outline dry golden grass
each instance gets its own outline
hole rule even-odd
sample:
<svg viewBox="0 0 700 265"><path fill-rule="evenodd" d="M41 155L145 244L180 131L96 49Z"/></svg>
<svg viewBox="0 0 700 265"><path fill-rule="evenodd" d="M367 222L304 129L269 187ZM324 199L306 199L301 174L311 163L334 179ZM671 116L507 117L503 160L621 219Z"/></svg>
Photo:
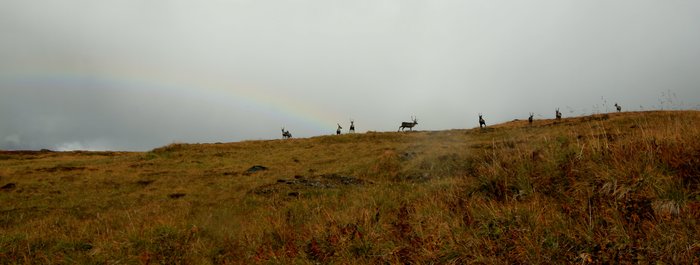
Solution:
<svg viewBox="0 0 700 265"><path fill-rule="evenodd" d="M534 122L515 121L482 129L402 133L372 133L285 140L257 141L221 144L174 144L146 152L0 152L0 264L54 264L91 263L126 264L373 263L551 263L645 263L698 264L700 260L700 126L700 113L692 111L669 112L630 112ZM254 165L266 166L268 170L246 173Z"/></svg>

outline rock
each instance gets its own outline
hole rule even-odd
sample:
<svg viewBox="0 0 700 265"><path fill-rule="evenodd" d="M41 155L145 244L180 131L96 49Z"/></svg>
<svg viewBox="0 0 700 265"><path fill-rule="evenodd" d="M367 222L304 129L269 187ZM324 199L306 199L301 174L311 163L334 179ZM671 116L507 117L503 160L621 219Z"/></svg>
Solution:
<svg viewBox="0 0 700 265"><path fill-rule="evenodd" d="M250 174L255 173L259 171L263 171L268 170L268 168L264 166L258 165L254 165L245 171L245 174Z"/></svg>

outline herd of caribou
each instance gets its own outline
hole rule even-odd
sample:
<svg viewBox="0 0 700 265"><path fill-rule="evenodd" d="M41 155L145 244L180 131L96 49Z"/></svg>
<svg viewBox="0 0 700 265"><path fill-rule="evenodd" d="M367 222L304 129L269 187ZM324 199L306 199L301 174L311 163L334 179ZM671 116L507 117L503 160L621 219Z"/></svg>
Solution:
<svg viewBox="0 0 700 265"><path fill-rule="evenodd" d="M409 128L410 131L412 131L412 128L418 124L417 119L418 118L411 116L412 122L402 122L400 127L399 127L398 131L404 131L405 128ZM282 126L282 135L284 139L292 138L292 134ZM479 124L480 128L486 127L486 123L481 113L478 114L479 120ZM354 121L353 119L350 119L350 124L349 133L355 133ZM556 108L555 113L556 120L560 120L562 118L562 114L559 110L559 108ZM534 113L530 112L529 114L528 123L532 124L534 120ZM340 135L343 128L338 122L337 126L336 135ZM622 107L616 103L614 105L618 113L622 111Z"/></svg>

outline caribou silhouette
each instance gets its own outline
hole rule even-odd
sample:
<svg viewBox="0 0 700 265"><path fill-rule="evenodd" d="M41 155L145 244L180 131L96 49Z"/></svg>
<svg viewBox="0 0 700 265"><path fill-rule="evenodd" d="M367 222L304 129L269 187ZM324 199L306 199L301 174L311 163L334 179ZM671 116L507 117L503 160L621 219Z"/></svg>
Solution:
<svg viewBox="0 0 700 265"><path fill-rule="evenodd" d="M284 127L282 127L282 133L283 139L287 139L292 138L292 134L287 130L286 132Z"/></svg>
<svg viewBox="0 0 700 265"><path fill-rule="evenodd" d="M556 119L559 120L560 120L562 116L561 111L560 113L559 108L556 108L556 113L555 111Z"/></svg>
<svg viewBox="0 0 700 265"><path fill-rule="evenodd" d="M483 116L480 112L479 115L479 124L480 128L486 127L486 123L484 119L483 120Z"/></svg>
<svg viewBox="0 0 700 265"><path fill-rule="evenodd" d="M530 112L529 115L528 121L530 125L531 123L532 125L534 118L534 113Z"/></svg>
<svg viewBox="0 0 700 265"><path fill-rule="evenodd" d="M354 121L353 119L350 119L351 124L350 127L349 131L350 133L354 133L355 132Z"/></svg>
<svg viewBox="0 0 700 265"><path fill-rule="evenodd" d="M338 126L336 131L336 135L340 135L341 134L341 130L342 128L338 123L337 126Z"/></svg>
<svg viewBox="0 0 700 265"><path fill-rule="evenodd" d="M617 104L619 103L615 103L614 105L616 108L617 112L621 112L622 107L619 105Z"/></svg>
<svg viewBox="0 0 700 265"><path fill-rule="evenodd" d="M401 126L400 126L398 131L402 131L405 128L409 128L412 132L412 128L416 125L418 124L417 119L417 118L412 116L412 122L402 122Z"/></svg>

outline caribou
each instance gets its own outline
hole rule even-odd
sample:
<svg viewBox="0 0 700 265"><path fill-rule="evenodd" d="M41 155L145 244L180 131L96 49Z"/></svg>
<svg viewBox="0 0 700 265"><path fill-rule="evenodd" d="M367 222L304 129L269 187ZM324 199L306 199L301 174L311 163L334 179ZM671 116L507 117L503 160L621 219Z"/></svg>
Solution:
<svg viewBox="0 0 700 265"><path fill-rule="evenodd" d="M486 127L486 123L484 119L483 120L483 116L480 112L479 115L479 124L480 128Z"/></svg>
<svg viewBox="0 0 700 265"><path fill-rule="evenodd" d="M416 125L418 124L417 119L417 118L412 116L412 122L402 122L401 126L400 126L398 131L402 131L403 129L408 128L412 131L412 128Z"/></svg>
<svg viewBox="0 0 700 265"><path fill-rule="evenodd" d="M559 108L556 108L555 115L556 115L556 119L559 120L561 119L562 115L560 111L559 112Z"/></svg>
<svg viewBox="0 0 700 265"><path fill-rule="evenodd" d="M621 112L622 107L619 105L617 104L619 103L615 103L614 105L616 108L617 112Z"/></svg>
<svg viewBox="0 0 700 265"><path fill-rule="evenodd" d="M531 123L532 125L534 118L534 113L530 112L529 115L528 121L530 125Z"/></svg>
<svg viewBox="0 0 700 265"><path fill-rule="evenodd" d="M287 139L292 138L292 134L287 130L286 132L284 127L282 127L282 133L283 139Z"/></svg>
<svg viewBox="0 0 700 265"><path fill-rule="evenodd" d="M338 122L337 126L336 135L340 135L341 134L341 130L342 128L339 124Z"/></svg>
<svg viewBox="0 0 700 265"><path fill-rule="evenodd" d="M355 132L354 121L353 119L350 119L350 123L351 123L349 130L349 133L353 133Z"/></svg>

